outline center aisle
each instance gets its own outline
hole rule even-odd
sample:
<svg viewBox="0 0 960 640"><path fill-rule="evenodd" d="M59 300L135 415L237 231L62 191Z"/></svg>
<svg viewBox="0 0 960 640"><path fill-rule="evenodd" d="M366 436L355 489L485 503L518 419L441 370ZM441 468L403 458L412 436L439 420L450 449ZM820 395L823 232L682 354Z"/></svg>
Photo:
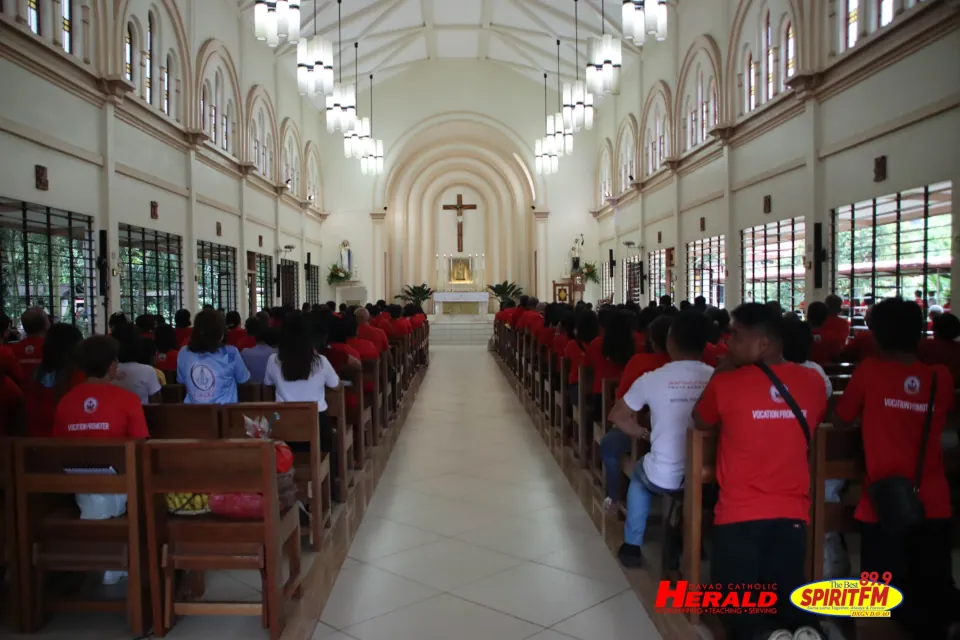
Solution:
<svg viewBox="0 0 960 640"><path fill-rule="evenodd" d="M313 638L333 640L523 640L645 640L661 638L575 494L499 370L493 356L480 347L432 347L429 370L332 591Z"/></svg>

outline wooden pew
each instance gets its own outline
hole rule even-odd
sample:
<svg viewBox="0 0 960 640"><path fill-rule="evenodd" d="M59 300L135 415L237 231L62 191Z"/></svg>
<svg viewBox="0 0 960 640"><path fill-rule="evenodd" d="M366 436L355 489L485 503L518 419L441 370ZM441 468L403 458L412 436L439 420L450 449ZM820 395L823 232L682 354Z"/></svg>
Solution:
<svg viewBox="0 0 960 640"><path fill-rule="evenodd" d="M180 440L150 441L143 446L142 463L152 609L156 636L163 637L172 629L175 615L260 615L264 627L269 628L271 640L279 640L285 625L286 600L301 597L299 512L295 507L280 513L274 447L271 442L246 438L242 440ZM182 600L177 572L189 571L202 572L216 570L253 570L261 573L262 599L261 603L237 602L202 602ZM173 515L168 512L165 497L169 493L221 494L226 493L261 493L264 497L264 517L256 520L230 520L211 514L188 516ZM282 554L287 558L289 577L284 583Z"/></svg>
<svg viewBox="0 0 960 640"><path fill-rule="evenodd" d="M571 400L568 396L569 384L568 385L570 361L567 357L559 357L558 387L554 393L554 433L560 449L570 443L568 420L573 421L569 410L572 406Z"/></svg>
<svg viewBox="0 0 960 640"><path fill-rule="evenodd" d="M22 605L19 587L20 581L20 571L22 562L17 543L16 498L14 484L13 439L2 437L0 441L0 577L5 571L9 578L5 601L8 623L12 631L23 631L22 622Z"/></svg>
<svg viewBox="0 0 960 640"><path fill-rule="evenodd" d="M247 437L244 417L257 418L265 416L272 426L271 438L291 444L307 444L308 450L304 452L294 452L295 481L299 500L310 505L311 523L309 534L310 543L314 550L320 550L323 529L330 524L332 504L331 497L330 457L321 451L317 405L313 402L302 403L247 403L224 405L222 409L223 421L222 437L237 439Z"/></svg>
<svg viewBox="0 0 960 640"><path fill-rule="evenodd" d="M701 551L703 543L703 486L716 481L716 455L718 439L716 433L707 433L698 429L689 429L686 435L686 456L683 495L683 543L681 571L684 580L688 580L692 584L703 584L703 579L701 568ZM695 623L698 616L692 616L691 621Z"/></svg>
<svg viewBox="0 0 960 640"><path fill-rule="evenodd" d="M606 486L603 465L600 456L600 448L602 441L606 434L612 427L608 417L616 401L616 393L619 383L619 379L606 378L602 380L601 405L602 412L599 422L595 421L592 423L593 429L592 447L591 468L594 478L601 486Z"/></svg>
<svg viewBox="0 0 960 640"><path fill-rule="evenodd" d="M238 385L237 390L238 402L263 402L263 397L262 392L263 388L263 384L248 382Z"/></svg>
<svg viewBox="0 0 960 640"><path fill-rule="evenodd" d="M579 367L578 390L578 404L574 412L575 418L573 432L574 449L582 468L589 468L589 458L592 448L590 443L592 439L590 435L592 431L592 407L588 404L593 378L593 369L581 363Z"/></svg>
<svg viewBox="0 0 960 640"><path fill-rule="evenodd" d="M385 426L382 417L383 399L381 383L381 357L373 360L362 360L364 386L369 383L372 388L369 393L365 388L363 398L365 409L369 409L371 414L371 446L377 446Z"/></svg>
<svg viewBox="0 0 960 640"><path fill-rule="evenodd" d="M354 437L353 430L347 422L347 411L345 405L345 397L344 388L341 384L335 389L327 389L325 397L328 406L327 415L334 433L333 448L338 460L338 477L339 489L335 496L336 501L343 503L347 502L350 488L354 482L354 474L352 461L350 456L354 445Z"/></svg>
<svg viewBox="0 0 960 640"><path fill-rule="evenodd" d="M134 441L92 438L56 439L18 439L14 444L14 475L19 556L29 562L20 569L20 595L23 601L24 628L32 632L39 630L45 611L80 611L125 612L131 634L142 637L147 628L144 612L146 581L143 574L141 509L138 476L138 443ZM48 572L109 571L128 571L125 600L110 601L63 597L59 594L45 594ZM125 494L127 499L126 515L105 520L81 520L75 497L76 493L91 494ZM67 474L65 468L113 468L117 474Z"/></svg>
<svg viewBox="0 0 960 640"><path fill-rule="evenodd" d="M860 428L839 429L829 424L822 424L815 431L811 444L813 459L811 477L813 486L811 491L812 513L810 544L808 551L812 581L823 580L823 561L825 538L827 532L853 533L857 530L853 517L854 507L838 503L826 503L825 498L825 483L829 479L860 481L864 473L862 439Z"/></svg>
<svg viewBox="0 0 960 640"><path fill-rule="evenodd" d="M200 404L196 405L180 404L149 404L143 406L147 424L151 439L217 439L221 437L220 418L220 406L213 404Z"/></svg>
<svg viewBox="0 0 960 640"><path fill-rule="evenodd" d="M186 390L184 385L180 384L168 384L161 387L161 398L163 403L168 403L172 404L177 403L183 403L186 396Z"/></svg>

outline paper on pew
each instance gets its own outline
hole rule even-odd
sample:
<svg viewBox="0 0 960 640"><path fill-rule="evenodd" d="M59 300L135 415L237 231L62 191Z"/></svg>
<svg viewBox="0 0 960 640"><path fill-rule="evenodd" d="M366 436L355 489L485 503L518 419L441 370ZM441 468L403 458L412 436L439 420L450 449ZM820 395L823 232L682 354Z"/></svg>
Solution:
<svg viewBox="0 0 960 640"><path fill-rule="evenodd" d="M68 474L81 475L115 475L118 473L111 465L110 467L90 468L65 468L64 472Z"/></svg>

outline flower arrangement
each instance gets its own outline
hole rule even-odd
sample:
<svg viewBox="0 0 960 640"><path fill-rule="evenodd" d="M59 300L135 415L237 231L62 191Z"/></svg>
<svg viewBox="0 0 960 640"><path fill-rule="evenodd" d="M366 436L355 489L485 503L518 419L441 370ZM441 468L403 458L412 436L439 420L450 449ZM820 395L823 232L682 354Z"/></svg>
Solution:
<svg viewBox="0 0 960 640"><path fill-rule="evenodd" d="M581 267L580 272L584 280L584 281L599 284L599 276L596 265L595 263L585 262Z"/></svg>
<svg viewBox="0 0 960 640"><path fill-rule="evenodd" d="M338 264L332 264L329 269L326 280L328 285L332 286L349 280L351 274Z"/></svg>

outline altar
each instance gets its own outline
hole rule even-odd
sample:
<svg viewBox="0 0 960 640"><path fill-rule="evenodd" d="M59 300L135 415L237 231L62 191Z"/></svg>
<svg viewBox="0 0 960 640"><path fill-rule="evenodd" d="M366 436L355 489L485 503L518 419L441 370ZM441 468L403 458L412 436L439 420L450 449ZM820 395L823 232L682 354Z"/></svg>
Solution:
<svg viewBox="0 0 960 640"><path fill-rule="evenodd" d="M485 292L453 291L435 292L433 296L436 315L486 315L488 311L490 294Z"/></svg>

